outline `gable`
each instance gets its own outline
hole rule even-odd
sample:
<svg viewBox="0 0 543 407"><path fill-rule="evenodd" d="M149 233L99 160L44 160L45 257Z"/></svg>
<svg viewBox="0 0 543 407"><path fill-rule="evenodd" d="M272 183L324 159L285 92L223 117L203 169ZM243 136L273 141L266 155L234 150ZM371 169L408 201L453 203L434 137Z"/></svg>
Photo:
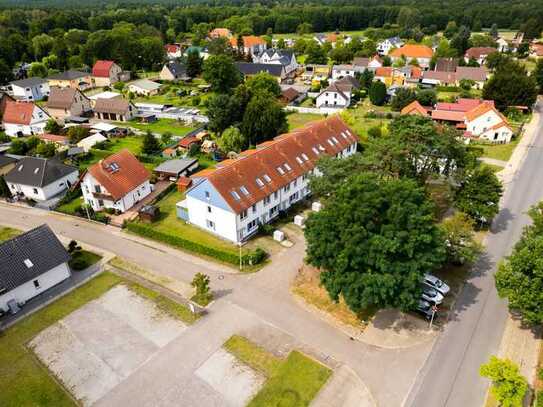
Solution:
<svg viewBox="0 0 543 407"><path fill-rule="evenodd" d="M211 205L222 209L230 212L234 212L225 200L213 185L208 179L204 179L204 180L198 183L187 191L186 196L192 198L196 199L203 202L207 202ZM209 200L207 197L206 192L209 193Z"/></svg>

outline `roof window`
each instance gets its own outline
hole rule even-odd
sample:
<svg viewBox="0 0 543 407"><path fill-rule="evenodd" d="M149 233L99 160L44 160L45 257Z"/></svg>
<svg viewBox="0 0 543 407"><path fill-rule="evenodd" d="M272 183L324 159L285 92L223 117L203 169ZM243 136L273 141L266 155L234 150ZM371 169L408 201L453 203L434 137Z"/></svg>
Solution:
<svg viewBox="0 0 543 407"><path fill-rule="evenodd" d="M239 194L235 191L231 191L231 194L234 199L239 201L241 198Z"/></svg>
<svg viewBox="0 0 543 407"><path fill-rule="evenodd" d="M27 259L24 260L24 263L26 267L30 269L31 268L34 266L31 260L27 258Z"/></svg>
<svg viewBox="0 0 543 407"><path fill-rule="evenodd" d="M269 183L271 182L271 178L266 174L264 174L263 177L266 182Z"/></svg>
<svg viewBox="0 0 543 407"><path fill-rule="evenodd" d="M287 170L287 171L291 171L292 169L288 163L285 163L284 166Z"/></svg>
<svg viewBox="0 0 543 407"><path fill-rule="evenodd" d="M285 172L282 167L278 166L280 167L277 167L277 171L278 171L280 175L284 175L285 173Z"/></svg>
<svg viewBox="0 0 543 407"><path fill-rule="evenodd" d="M303 160L307 161L309 160L308 156L304 153L301 154L301 155L303 159Z"/></svg>
<svg viewBox="0 0 543 407"><path fill-rule="evenodd" d="M241 192L246 196L250 195L249 194L249 192L245 186L241 186L240 189Z"/></svg>
<svg viewBox="0 0 543 407"><path fill-rule="evenodd" d="M256 182L259 187L263 187L264 186L264 182L259 178L256 178Z"/></svg>

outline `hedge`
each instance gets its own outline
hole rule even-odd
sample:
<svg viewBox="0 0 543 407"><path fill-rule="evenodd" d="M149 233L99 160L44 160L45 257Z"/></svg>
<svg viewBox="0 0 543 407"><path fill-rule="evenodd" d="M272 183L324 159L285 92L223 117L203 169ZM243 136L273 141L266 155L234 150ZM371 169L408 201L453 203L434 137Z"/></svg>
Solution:
<svg viewBox="0 0 543 407"><path fill-rule="evenodd" d="M131 222L125 226L129 231L144 237L146 237L192 252L210 257L229 264L239 265L239 257L238 255L204 245L193 241L187 240L181 237L165 233L137 223ZM245 265L252 265L261 263L266 257L266 253L262 249L258 248L242 256L242 263Z"/></svg>

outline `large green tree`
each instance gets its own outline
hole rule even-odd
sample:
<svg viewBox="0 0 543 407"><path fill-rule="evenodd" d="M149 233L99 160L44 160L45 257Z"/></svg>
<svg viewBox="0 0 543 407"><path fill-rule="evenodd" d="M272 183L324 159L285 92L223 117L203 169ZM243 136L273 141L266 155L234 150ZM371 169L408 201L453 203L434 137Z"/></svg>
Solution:
<svg viewBox="0 0 543 407"><path fill-rule="evenodd" d="M469 172L457 191L455 199L457 207L472 218L473 220L481 225L488 225L499 211L499 202L503 192L503 187L491 168L486 166L479 166Z"/></svg>
<svg viewBox="0 0 543 407"><path fill-rule="evenodd" d="M372 104L379 106L383 105L386 99L386 85L380 81L373 81L369 89L369 97Z"/></svg>
<svg viewBox="0 0 543 407"><path fill-rule="evenodd" d="M499 295L508 299L509 308L513 311L520 314L525 322L535 325L543 323L543 201L529 210L529 214L533 221L532 225L526 227L519 242L515 246L513 252L499 267L495 275L496 285Z"/></svg>
<svg viewBox="0 0 543 407"><path fill-rule="evenodd" d="M188 54L186 60L186 68L187 74L190 78L194 78L198 76L202 71L203 60L200 56L199 52L196 50L191 50Z"/></svg>
<svg viewBox="0 0 543 407"><path fill-rule="evenodd" d="M159 140L149 131L147 131L144 136L143 139L142 148L141 150L143 154L150 155L156 154L160 152L161 150L161 146Z"/></svg>
<svg viewBox="0 0 543 407"><path fill-rule="evenodd" d="M528 389L528 384L526 379L520 374L518 366L510 360L504 359L500 359L492 355L488 363L481 365L480 370L480 375L492 381L491 392L500 406L505 407L522 407L523 403L524 397Z"/></svg>
<svg viewBox="0 0 543 407"><path fill-rule="evenodd" d="M241 131L247 138L250 144L254 145L269 140L278 135L288 130L288 126L285 112L280 104L273 95L267 92L259 92L253 96L248 104L243 116L241 127Z"/></svg>
<svg viewBox="0 0 543 407"><path fill-rule="evenodd" d="M281 89L277 81L273 76L266 72L261 72L247 79L245 84L248 90L251 94L255 94L262 91L268 92L273 95L277 97L281 95Z"/></svg>
<svg viewBox="0 0 543 407"><path fill-rule="evenodd" d="M212 55L204 62L203 69L203 78L209 83L210 83L213 90L219 93L227 93L241 82L241 74L236 67L232 58L226 55Z"/></svg>
<svg viewBox="0 0 543 407"><path fill-rule="evenodd" d="M391 101L392 110L399 111L409 104L417 99L417 96L415 90L408 88L401 88L396 91L394 96Z"/></svg>
<svg viewBox="0 0 543 407"><path fill-rule="evenodd" d="M228 127L217 140L218 148L224 153L234 152L238 153L247 147L247 138L242 134L238 128L234 127Z"/></svg>
<svg viewBox="0 0 543 407"><path fill-rule="evenodd" d="M496 67L495 72L485 84L483 88L483 99L494 100L497 108L503 111L510 106L526 106L530 108L535 103L538 92L536 78L533 76L528 76L526 69L521 64L516 61L509 60Z"/></svg>
<svg viewBox="0 0 543 407"><path fill-rule="evenodd" d="M307 242L307 261L322 270L321 281L333 300L338 301L341 295L352 310L359 311L368 307L397 307L405 310L415 307L420 296L420 282L424 273L432 270L441 265L445 257L443 237L434 222L433 206L427 198L423 189L415 181L407 179L391 179L371 173L361 173L352 176L339 187L333 200L329 201L321 211L310 215L306 225L305 234Z"/></svg>
<svg viewBox="0 0 543 407"><path fill-rule="evenodd" d="M471 263L476 260L482 249L481 245L475 240L474 223L472 219L462 212L457 212L452 216L445 219L440 225L446 240L446 246L448 261L453 264L461 265L467 263Z"/></svg>

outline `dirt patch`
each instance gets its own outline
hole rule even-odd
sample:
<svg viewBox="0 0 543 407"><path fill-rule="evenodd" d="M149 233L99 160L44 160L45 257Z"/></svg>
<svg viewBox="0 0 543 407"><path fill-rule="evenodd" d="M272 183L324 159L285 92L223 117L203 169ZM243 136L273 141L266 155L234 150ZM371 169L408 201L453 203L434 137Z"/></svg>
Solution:
<svg viewBox="0 0 543 407"><path fill-rule="evenodd" d="M99 298L88 303L40 333L30 342L29 346L37 356L72 394L84 405L91 405L103 396L147 361L159 350L178 336L186 329L185 325L163 312L152 302L139 296L123 285L118 285Z"/></svg>

